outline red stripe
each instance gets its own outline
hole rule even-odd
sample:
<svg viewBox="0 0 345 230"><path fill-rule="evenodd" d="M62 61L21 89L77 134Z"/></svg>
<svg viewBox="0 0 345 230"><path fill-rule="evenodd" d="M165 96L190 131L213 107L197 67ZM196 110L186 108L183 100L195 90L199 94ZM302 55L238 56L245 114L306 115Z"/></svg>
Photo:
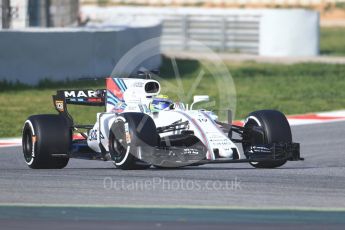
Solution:
<svg viewBox="0 0 345 230"><path fill-rule="evenodd" d="M232 123L233 125L242 126L244 125L244 122L242 121L233 121Z"/></svg>
<svg viewBox="0 0 345 230"><path fill-rule="evenodd" d="M73 140L85 140L85 139L82 135L78 134L74 134L73 136Z"/></svg>
<svg viewBox="0 0 345 230"><path fill-rule="evenodd" d="M108 90L115 95L118 99L123 100L123 94L121 90L117 84L116 84L112 78L107 78L106 81L106 86L107 90Z"/></svg>
<svg viewBox="0 0 345 230"><path fill-rule="evenodd" d="M21 146L21 143L0 143L0 148L13 147Z"/></svg>
<svg viewBox="0 0 345 230"><path fill-rule="evenodd" d="M0 143L0 146L11 145L18 145L21 143Z"/></svg>
<svg viewBox="0 0 345 230"><path fill-rule="evenodd" d="M288 120L292 119L301 120L311 120L320 121L345 120L345 117L335 116L326 116L315 114L306 114L304 115L293 115L287 116ZM243 126L244 124L244 122L242 121L233 121L232 125Z"/></svg>
<svg viewBox="0 0 345 230"><path fill-rule="evenodd" d="M288 116L289 119L299 119L304 120L302 119L319 120L330 120L345 119L345 117L341 117L327 116L322 116L315 114L307 114L305 115L296 115Z"/></svg>

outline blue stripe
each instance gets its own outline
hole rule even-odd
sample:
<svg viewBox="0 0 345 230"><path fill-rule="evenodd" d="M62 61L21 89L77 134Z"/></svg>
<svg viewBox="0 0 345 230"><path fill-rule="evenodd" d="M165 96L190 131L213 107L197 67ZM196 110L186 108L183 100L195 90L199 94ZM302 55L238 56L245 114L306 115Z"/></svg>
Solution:
<svg viewBox="0 0 345 230"><path fill-rule="evenodd" d="M119 108L118 105L119 104L113 104L115 103L111 101L107 101L107 104L109 104L115 107L115 109L124 109L128 106L126 104L122 104Z"/></svg>
<svg viewBox="0 0 345 230"><path fill-rule="evenodd" d="M125 90L122 85L119 81L119 79L115 78L114 81L115 79L115 84L117 84L119 88L120 88L123 93Z"/></svg>
<svg viewBox="0 0 345 230"><path fill-rule="evenodd" d="M121 81L121 79L116 79L117 84L118 84L122 91L123 93L125 90L125 89L122 84Z"/></svg>
<svg viewBox="0 0 345 230"><path fill-rule="evenodd" d="M118 98L114 97L111 95L110 95L106 98L114 100L115 102L119 102L120 100Z"/></svg>
<svg viewBox="0 0 345 230"><path fill-rule="evenodd" d="M120 99L114 95L111 91L108 91L107 97L110 98L112 98L116 101L120 101Z"/></svg>
<svg viewBox="0 0 345 230"><path fill-rule="evenodd" d="M121 84L122 87L124 91L126 91L126 87L122 79L118 79L120 84Z"/></svg>
<svg viewBox="0 0 345 230"><path fill-rule="evenodd" d="M114 98L110 97L109 97L106 99L114 102L114 103L118 103L119 101Z"/></svg>
<svg viewBox="0 0 345 230"><path fill-rule="evenodd" d="M114 83L121 91L122 93L123 91L120 85L118 84L117 79L118 78L112 78L112 79Z"/></svg>
<svg viewBox="0 0 345 230"><path fill-rule="evenodd" d="M124 90L125 92L127 88L125 84L124 83L123 79L118 79Z"/></svg>
<svg viewBox="0 0 345 230"><path fill-rule="evenodd" d="M108 101L107 100L107 104L113 105L115 108L116 104L112 103L114 102Z"/></svg>
<svg viewBox="0 0 345 230"><path fill-rule="evenodd" d="M124 86L125 90L127 90L127 87L123 79L120 79L123 86Z"/></svg>
<svg viewBox="0 0 345 230"><path fill-rule="evenodd" d="M107 102L108 101L114 103L116 104L114 105L118 104L118 102L111 98L108 98Z"/></svg>

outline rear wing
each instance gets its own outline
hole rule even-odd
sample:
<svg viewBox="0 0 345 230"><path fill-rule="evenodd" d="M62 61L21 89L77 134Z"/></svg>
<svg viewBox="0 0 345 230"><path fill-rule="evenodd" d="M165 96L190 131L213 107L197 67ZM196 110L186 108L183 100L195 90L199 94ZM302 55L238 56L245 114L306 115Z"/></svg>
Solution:
<svg viewBox="0 0 345 230"><path fill-rule="evenodd" d="M134 102L148 105L154 96L158 95L160 92L160 83L152 79L130 78L110 78L105 78L106 89L90 90L92 89L80 90L58 90L55 96L53 94L53 101L55 109L61 114L72 120L72 119L67 110L67 104L91 106L104 106L107 113L108 112L121 113Z"/></svg>
<svg viewBox="0 0 345 230"><path fill-rule="evenodd" d="M93 106L105 106L105 95L106 91L105 89L93 90L90 89L86 90L61 90L57 91L57 94L53 96L53 101L60 100L64 100L66 104L82 105ZM55 102L55 107L57 107Z"/></svg>
<svg viewBox="0 0 345 230"><path fill-rule="evenodd" d="M70 120L71 126L73 126L73 120L72 116L68 113L67 104L79 105L94 106L105 106L106 104L106 90L104 89L100 89L98 90L58 90L56 94L52 96L55 109L59 112L58 113L66 117L69 122Z"/></svg>

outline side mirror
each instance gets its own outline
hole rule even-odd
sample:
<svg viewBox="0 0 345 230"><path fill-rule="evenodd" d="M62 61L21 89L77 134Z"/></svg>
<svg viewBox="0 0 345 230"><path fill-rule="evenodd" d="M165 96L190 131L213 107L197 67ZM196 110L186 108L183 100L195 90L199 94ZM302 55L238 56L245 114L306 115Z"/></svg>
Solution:
<svg viewBox="0 0 345 230"><path fill-rule="evenodd" d="M204 102L208 102L209 100L209 96L207 95L195 95L193 99L193 103L191 104L190 109L191 110L193 109L193 105L197 103Z"/></svg>

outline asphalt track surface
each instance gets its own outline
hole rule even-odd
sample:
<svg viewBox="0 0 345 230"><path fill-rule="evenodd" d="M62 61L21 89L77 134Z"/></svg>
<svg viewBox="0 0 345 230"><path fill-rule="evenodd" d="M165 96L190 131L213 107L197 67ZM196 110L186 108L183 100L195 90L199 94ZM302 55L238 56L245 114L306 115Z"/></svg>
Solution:
<svg viewBox="0 0 345 230"><path fill-rule="evenodd" d="M141 171L124 171L115 169L110 162L89 161L72 159L67 168L60 170L31 170L25 165L20 148L0 148L0 225L8 229L20 229L24 226L29 229L47 226L51 229L70 227L76 229L112 228L130 229L134 228L147 229L161 228L168 229L182 228L195 229L213 228L218 229L227 229L230 225L234 228L279 229L345 229L345 122L336 122L323 124L296 126L292 128L294 141L301 143L301 152L305 162L290 162L278 169L255 169L247 164L236 164L206 165L173 170L152 169Z"/></svg>

